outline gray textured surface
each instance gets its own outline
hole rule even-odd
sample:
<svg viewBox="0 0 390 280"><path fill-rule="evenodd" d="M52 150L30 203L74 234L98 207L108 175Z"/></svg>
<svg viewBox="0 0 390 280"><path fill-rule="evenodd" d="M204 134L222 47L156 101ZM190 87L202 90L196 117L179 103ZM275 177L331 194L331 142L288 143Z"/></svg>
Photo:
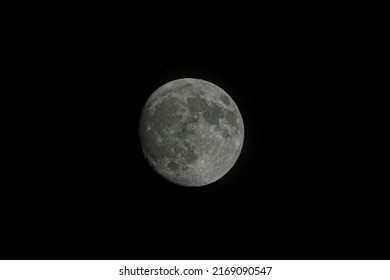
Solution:
<svg viewBox="0 0 390 280"><path fill-rule="evenodd" d="M236 161L241 151L244 139L244 127L242 118L237 106L227 93L217 86L204 80L187 78L175 80L163 85L154 92L147 101L143 109L140 120L139 131L142 149L151 167L167 180L176 184L184 186L203 186L216 181L226 174L232 167Z"/></svg>

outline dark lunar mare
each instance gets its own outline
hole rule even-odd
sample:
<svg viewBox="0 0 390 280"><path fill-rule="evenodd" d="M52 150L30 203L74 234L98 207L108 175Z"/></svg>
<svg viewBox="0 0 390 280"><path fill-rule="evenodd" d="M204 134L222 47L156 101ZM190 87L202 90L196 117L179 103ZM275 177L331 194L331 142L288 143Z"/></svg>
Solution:
<svg viewBox="0 0 390 280"><path fill-rule="evenodd" d="M237 118L235 112L225 109L216 105L216 102L209 105L205 99L199 96L195 96L197 97L192 97L187 99L187 104L191 113L194 114L201 113L206 122L211 125L215 125L216 130L221 132L225 138L229 136L229 132L225 129L223 130L220 125L220 120L225 119L230 126L235 129L238 129ZM228 97L222 96L225 97L228 101Z"/></svg>

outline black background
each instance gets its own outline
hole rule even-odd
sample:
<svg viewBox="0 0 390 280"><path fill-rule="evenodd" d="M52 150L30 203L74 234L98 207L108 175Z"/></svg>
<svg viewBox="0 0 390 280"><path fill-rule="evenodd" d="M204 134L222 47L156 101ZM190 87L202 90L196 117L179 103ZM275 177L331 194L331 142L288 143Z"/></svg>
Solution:
<svg viewBox="0 0 390 280"><path fill-rule="evenodd" d="M348 27L332 26L327 18L284 16L263 11L256 15L239 12L240 18L221 12L219 18L207 11L197 15L177 13L170 17L157 17L146 12L145 16L106 14L96 14L85 11L72 17L53 14L33 27L23 26L23 38L17 49L20 68L26 78L16 84L24 94L16 94L19 113L12 116L22 124L17 129L15 156L10 166L16 168L9 194L3 196L6 249L2 250L7 258L22 259L339 259L374 258L374 252L383 246L379 237L384 233L384 223L377 214L384 206L379 202L373 206L372 200L379 198L368 189L376 186L364 160L367 154L361 148L367 134L360 131L365 124L364 89L355 72L360 63L349 40L352 32ZM242 153L232 170L216 183L200 188L179 187L164 180L148 166L143 156L138 137L139 116L148 97L160 86L169 81L187 77L205 79L223 88L236 102L244 119L245 137Z"/></svg>

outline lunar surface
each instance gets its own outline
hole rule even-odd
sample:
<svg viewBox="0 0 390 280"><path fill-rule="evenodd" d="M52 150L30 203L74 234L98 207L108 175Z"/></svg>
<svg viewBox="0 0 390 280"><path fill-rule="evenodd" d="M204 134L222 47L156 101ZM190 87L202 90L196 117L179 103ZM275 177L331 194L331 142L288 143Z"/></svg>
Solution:
<svg viewBox="0 0 390 280"><path fill-rule="evenodd" d="M215 182L226 174L233 166L237 160L242 149L244 138L244 126L242 117L236 104L226 92L214 84L204 80L189 78L170 81L156 90L147 101L142 112L139 125L140 142L145 156L151 167L158 173L167 180L178 185L191 187L202 186Z"/></svg>

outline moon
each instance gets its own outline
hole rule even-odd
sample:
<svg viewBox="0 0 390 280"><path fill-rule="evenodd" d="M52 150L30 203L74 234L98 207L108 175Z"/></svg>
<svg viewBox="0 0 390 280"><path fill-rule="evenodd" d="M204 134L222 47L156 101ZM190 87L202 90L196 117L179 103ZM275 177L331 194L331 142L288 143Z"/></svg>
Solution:
<svg viewBox="0 0 390 280"><path fill-rule="evenodd" d="M142 111L139 124L139 133L142 150L150 166L159 174L168 181L181 186L196 187L208 185L222 178L235 164L241 152L244 140L244 126L242 117L236 104L233 100L223 89L212 83L204 80L191 78L184 78L169 82L156 89L146 102Z"/></svg>

